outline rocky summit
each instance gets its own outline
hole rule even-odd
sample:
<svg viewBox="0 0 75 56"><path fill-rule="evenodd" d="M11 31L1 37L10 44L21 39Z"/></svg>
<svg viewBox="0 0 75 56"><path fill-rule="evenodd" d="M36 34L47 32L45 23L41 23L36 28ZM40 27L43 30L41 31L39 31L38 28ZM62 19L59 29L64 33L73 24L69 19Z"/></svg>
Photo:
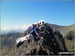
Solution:
<svg viewBox="0 0 75 56"><path fill-rule="evenodd" d="M43 37L45 39L43 40L39 39L36 41L35 42L34 37L30 38L29 40L25 41L24 42L19 48L14 47L14 50L11 52L8 53L11 55L16 55L17 56L24 55L22 56L27 55L58 55L60 51L61 52L66 52L67 51L63 37L61 33L57 31L53 32L52 28L46 23L45 22L44 27L41 27L41 32L40 30L39 35ZM27 35L29 31L29 28L25 33L24 35Z"/></svg>

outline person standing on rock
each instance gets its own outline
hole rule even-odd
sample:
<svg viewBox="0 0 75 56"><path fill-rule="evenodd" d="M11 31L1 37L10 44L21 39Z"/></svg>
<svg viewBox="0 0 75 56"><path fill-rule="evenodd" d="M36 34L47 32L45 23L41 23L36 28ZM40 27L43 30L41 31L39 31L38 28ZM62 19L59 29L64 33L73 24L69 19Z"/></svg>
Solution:
<svg viewBox="0 0 75 56"><path fill-rule="evenodd" d="M35 41L36 40L39 39L37 38L43 39L43 37L40 37L38 33L40 31L39 26L39 24L36 24L36 28L35 26L32 33L31 33L33 36Z"/></svg>

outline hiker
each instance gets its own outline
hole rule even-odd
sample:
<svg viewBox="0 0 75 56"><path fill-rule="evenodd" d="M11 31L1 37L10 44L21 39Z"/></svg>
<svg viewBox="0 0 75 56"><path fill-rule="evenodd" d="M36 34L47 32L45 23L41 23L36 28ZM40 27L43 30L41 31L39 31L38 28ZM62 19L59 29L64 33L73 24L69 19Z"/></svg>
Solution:
<svg viewBox="0 0 75 56"><path fill-rule="evenodd" d="M43 39L43 37L39 36L38 32L40 31L39 28L39 24L36 24L36 28L35 26L32 33L31 33L33 36L35 41L36 39L37 41L37 38Z"/></svg>

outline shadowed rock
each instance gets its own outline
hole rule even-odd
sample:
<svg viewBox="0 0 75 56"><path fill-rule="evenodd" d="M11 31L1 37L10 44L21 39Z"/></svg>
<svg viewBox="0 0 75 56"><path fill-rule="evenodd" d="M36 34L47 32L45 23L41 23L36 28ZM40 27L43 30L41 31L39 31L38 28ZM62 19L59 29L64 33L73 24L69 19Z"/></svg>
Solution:
<svg viewBox="0 0 75 56"><path fill-rule="evenodd" d="M66 47L64 47L65 45L63 37L63 35L60 39L60 35L62 34L55 32L54 34L52 29L47 23L43 25L45 26L43 28L42 26L40 33L39 31L39 35L43 37L44 39L45 40L38 39L40 40L34 41L34 37L29 39L29 40L24 42L18 49L17 47L15 52L14 50L14 55L56 55L60 52L65 51ZM27 34L29 33L24 33ZM27 29L27 31L28 31L28 30Z"/></svg>

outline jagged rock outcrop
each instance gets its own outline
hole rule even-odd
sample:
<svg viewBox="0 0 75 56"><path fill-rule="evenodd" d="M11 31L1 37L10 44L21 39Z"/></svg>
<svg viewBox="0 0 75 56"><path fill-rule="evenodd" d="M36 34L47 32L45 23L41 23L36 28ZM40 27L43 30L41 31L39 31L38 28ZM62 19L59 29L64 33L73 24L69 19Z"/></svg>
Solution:
<svg viewBox="0 0 75 56"><path fill-rule="evenodd" d="M65 51L68 51L65 45L65 42L63 36L59 31L55 31L54 33L56 37L58 40L57 42L60 41L60 46L62 46Z"/></svg>
<svg viewBox="0 0 75 56"><path fill-rule="evenodd" d="M65 44L64 46L62 40L64 40L62 35L62 38L60 38L59 34L61 34L56 32L54 33L51 27L46 23L46 25L45 23L43 28L42 26L40 33L39 31L39 35L44 37L44 40L38 39L40 40L34 41L34 38L29 39L29 40L24 42L19 48L15 48L14 51L10 53L10 54L15 55L19 55L17 56L24 55L54 55L58 54L58 53L63 51L67 51L67 49L65 49ZM27 34L29 33L24 33ZM12 54L12 53L13 53L14 54Z"/></svg>

